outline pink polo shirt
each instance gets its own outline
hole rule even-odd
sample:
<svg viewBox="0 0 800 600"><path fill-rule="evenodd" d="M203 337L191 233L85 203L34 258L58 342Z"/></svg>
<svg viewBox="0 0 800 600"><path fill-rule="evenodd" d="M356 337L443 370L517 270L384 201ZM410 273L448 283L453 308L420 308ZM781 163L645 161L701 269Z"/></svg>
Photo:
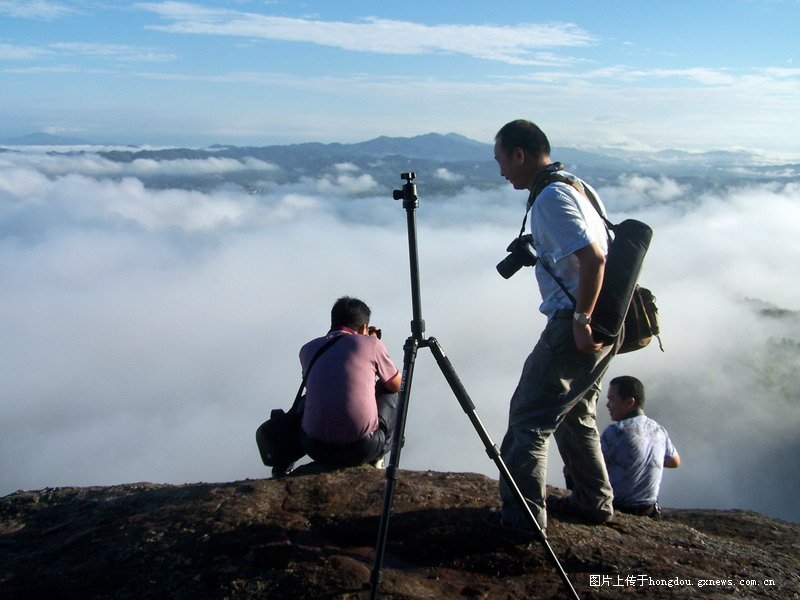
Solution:
<svg viewBox="0 0 800 600"><path fill-rule="evenodd" d="M340 340L324 352L318 359L311 370L306 383L306 399L302 428L310 437L325 443L342 445L354 442L378 429L378 416L375 389L376 378L385 384L397 375L398 370L392 361L383 342L376 337L361 335L348 328L339 328L331 331L326 337L314 339L303 346L300 351L300 361L304 373L315 352L332 336L344 335L345 339Z"/></svg>

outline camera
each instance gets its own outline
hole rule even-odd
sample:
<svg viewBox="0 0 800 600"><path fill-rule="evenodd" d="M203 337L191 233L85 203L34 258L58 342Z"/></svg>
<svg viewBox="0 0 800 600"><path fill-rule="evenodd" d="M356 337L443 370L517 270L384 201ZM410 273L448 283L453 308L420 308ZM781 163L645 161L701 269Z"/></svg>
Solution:
<svg viewBox="0 0 800 600"><path fill-rule="evenodd" d="M502 260L496 267L497 271L503 278L508 279L512 276L524 266L534 266L537 259L531 248L532 237L529 233L514 239L507 248L509 255Z"/></svg>

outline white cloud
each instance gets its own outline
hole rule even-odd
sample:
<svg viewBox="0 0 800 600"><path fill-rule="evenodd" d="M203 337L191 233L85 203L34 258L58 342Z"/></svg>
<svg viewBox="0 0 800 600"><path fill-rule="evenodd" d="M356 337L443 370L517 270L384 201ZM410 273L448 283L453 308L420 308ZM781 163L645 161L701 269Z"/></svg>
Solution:
<svg viewBox="0 0 800 600"><path fill-rule="evenodd" d="M175 56L150 47L119 44L109 44L77 42L60 42L39 46L25 46L5 44L0 44L0 60L12 61L44 59L59 59L86 58L112 60L119 62L165 62L173 60ZM63 65L55 68L66 69ZM25 72L20 69L15 72Z"/></svg>
<svg viewBox="0 0 800 600"><path fill-rule="evenodd" d="M356 176L345 174L340 174L332 180L328 179L323 179L318 182L317 188L319 192L326 193L340 191L346 193L362 193L372 191L377 188L377 183L371 175L367 174L363 174Z"/></svg>
<svg viewBox="0 0 800 600"><path fill-rule="evenodd" d="M54 20L75 13L76 11L62 3L45 0L0 0L0 14L4 14L12 17L37 19L48 20Z"/></svg>
<svg viewBox="0 0 800 600"><path fill-rule="evenodd" d="M604 190L604 196L608 209L626 213L643 209L650 206L668 202L680 202L684 205L694 200L690 186L681 184L669 177L661 176L657 178L653 177L630 174L619 177L617 185L613 186L607 186Z"/></svg>
<svg viewBox="0 0 800 600"><path fill-rule="evenodd" d="M250 157L245 157L241 160L219 157L211 157L199 160L190 159L156 160L145 158L137 158L129 162L117 162L90 152L75 154L61 154L49 152L35 153L27 149L25 153L16 155L0 154L0 168L9 167L22 167L51 176L74 174L86 175L90 177L145 176L171 175L176 176L213 176L248 171L262 171L267 173L279 169L276 165Z"/></svg>
<svg viewBox="0 0 800 600"><path fill-rule="evenodd" d="M737 74L729 69L715 69L699 67L680 69L635 69L620 65L591 70L583 75L587 78L596 78L627 82L637 81L646 79L657 80L661 79L684 80L709 86L728 85L734 84L738 78Z"/></svg>
<svg viewBox="0 0 800 600"><path fill-rule="evenodd" d="M346 162L342 163L338 163L334 165L334 169L340 172L347 172L345 173L359 171L360 169L358 166L350 162Z"/></svg>
<svg viewBox="0 0 800 600"><path fill-rule="evenodd" d="M15 45L0 43L0 60L9 61L34 60L52 53L46 49L37 47Z"/></svg>
<svg viewBox="0 0 800 600"><path fill-rule="evenodd" d="M460 174L454 173L450 171L444 167L440 167L434 172L434 176L439 179L449 182L456 182L464 178Z"/></svg>
<svg viewBox="0 0 800 600"><path fill-rule="evenodd" d="M371 175L364 173L359 174L360 168L352 163L346 162L333 165L334 173L321 175L318 179L307 178L303 180L312 185L318 193L340 195L357 195L375 191L379 185Z"/></svg>
<svg viewBox="0 0 800 600"><path fill-rule="evenodd" d="M65 156L43 158L42 166L3 154L0 166L0 316L4 339L0 360L0 468L4 494L18 488L142 481L220 481L267 476L252 441L255 428L272 407L287 406L298 385L297 349L305 340L325 332L331 301L344 293L361 296L369 303L395 361L400 361L411 314L404 210L371 180L374 197L364 197L356 181L368 174L344 165L317 179L268 189L255 197L227 185L206 193L145 188L135 176L90 171L104 164ZM653 347L614 359L609 376L627 373L639 376L648 387L648 412L667 427L684 459L683 467L666 475L661 495L664 505L750 508L797 519L796 503L775 504L756 488L735 482L766 479L788 493L771 496L791 499L798 482L792 462L799 419L797 396L783 392L767 376L771 344L779 339L800 340L800 321L762 317L744 299L758 298L790 310L800 310L800 287L790 268L800 260L795 224L800 221L800 190L795 186L757 186L704 195L669 180L630 176L600 194L624 199L611 217L635 216L653 225L655 233L641 281L656 293L663 322L665 354ZM508 404L525 356L542 330L538 293L528 269L505 281L493 269L518 225L525 196L510 189L464 190L456 197L430 198L422 186L418 223L423 312L428 332L441 342L495 442L504 434ZM417 360L403 460L404 468L497 473L429 353L422 348ZM561 485L557 453L552 449L551 483ZM59 160L81 171L66 173ZM601 403L599 424L609 422ZM160 166L187 169L176 162Z"/></svg>
<svg viewBox="0 0 800 600"><path fill-rule="evenodd" d="M156 49L129 45L117 44L62 42L48 45L47 49L59 55L68 57L75 56L97 58L128 62L163 62L173 60L175 55L162 52Z"/></svg>
<svg viewBox="0 0 800 600"><path fill-rule="evenodd" d="M161 163L144 159L119 164L89 155L77 157L61 157L65 164L59 166L59 157L43 157L41 171L32 166L31 159L10 155L10 159L0 157L0 198L6 197L10 211L32 206L47 211L59 210L78 222L96 220L125 223L152 230L177 227L180 231L210 231L218 228L246 226L294 218L297 211L313 208L316 204L307 200L299 201L297 195L280 196L261 201L240 187L218 189L212 194L182 189L151 190L130 173L149 175L167 174L187 176L229 172L253 167L268 172L275 168L262 161L213 158L198 161L178 160ZM358 186L358 179L353 183L346 179L340 187ZM9 164L15 160L25 166ZM70 166L79 172L68 172Z"/></svg>
<svg viewBox="0 0 800 600"><path fill-rule="evenodd" d="M521 64L552 64L564 59L557 59L550 54L540 54L534 51L541 48L586 46L596 42L595 38L577 26L569 23L537 24L522 24L512 27L485 25L462 25L448 24L431 26L418 23L369 17L356 22L343 22L281 17L206 8L183 2L137 3L138 8L154 12L174 23L152 28L177 33L231 36L311 43L354 51L388 54L405 54L449 53L466 55L484 59Z"/></svg>

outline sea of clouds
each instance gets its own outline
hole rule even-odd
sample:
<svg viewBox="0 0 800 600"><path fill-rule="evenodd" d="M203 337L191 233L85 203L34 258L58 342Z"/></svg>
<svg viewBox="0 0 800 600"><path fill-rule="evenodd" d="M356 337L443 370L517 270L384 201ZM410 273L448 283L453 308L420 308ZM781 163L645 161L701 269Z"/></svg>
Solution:
<svg viewBox="0 0 800 600"><path fill-rule="evenodd" d="M113 162L90 152L70 154L18 149L0 154L0 438L0 494L46 487L104 485L142 481L179 483L267 477L254 443L254 431L272 408L289 406L301 380L296 352L304 342L327 331L331 303L342 294L365 299L399 367L411 317L406 212L370 174L347 162L295 183L274 184L277 167L264 161L225 159ZM599 189L615 222L631 216L648 222L656 232L640 283L654 290L662 316L664 353L655 345L614 360L608 376L633 373L648 386L647 413L666 426L685 463L665 473L660 501L667 506L751 509L798 522L800 428L800 240L800 190L796 184L765 183L701 193L675 180L629 175ZM522 218L525 195L504 185L481 191L467 188L447 196L425 196L425 180L457 181L458 174L442 169L418 175L420 206L416 213L426 334L438 338L460 376L492 438L499 444L505 429L509 401L524 360L543 327L538 294L530 269L504 281L494 270ZM416 360L402 468L498 474L428 351L422 348ZM160 189L145 184L154 176L218 175L220 184L210 190ZM242 170L263 178L255 194L225 178ZM552 443L549 482L563 486L558 453ZM609 423L603 390L598 416L600 430Z"/></svg>

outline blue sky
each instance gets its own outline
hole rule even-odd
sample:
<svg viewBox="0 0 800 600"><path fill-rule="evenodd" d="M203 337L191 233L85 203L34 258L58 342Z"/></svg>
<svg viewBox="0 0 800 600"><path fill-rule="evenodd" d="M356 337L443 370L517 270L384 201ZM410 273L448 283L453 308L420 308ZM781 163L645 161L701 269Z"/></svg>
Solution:
<svg viewBox="0 0 800 600"><path fill-rule="evenodd" d="M557 4L537 1L477 2L291 2L258 0L170 2L35 0L0 0L0 138L41 131L115 143L200 145L213 143L264 144L308 141L360 141L379 136L452 131L487 142L505 121L524 116L543 126L555 145L701 149L746 147L786 155L800 155L800 69L797 36L800 26L799 0L738 0L579 2Z"/></svg>

